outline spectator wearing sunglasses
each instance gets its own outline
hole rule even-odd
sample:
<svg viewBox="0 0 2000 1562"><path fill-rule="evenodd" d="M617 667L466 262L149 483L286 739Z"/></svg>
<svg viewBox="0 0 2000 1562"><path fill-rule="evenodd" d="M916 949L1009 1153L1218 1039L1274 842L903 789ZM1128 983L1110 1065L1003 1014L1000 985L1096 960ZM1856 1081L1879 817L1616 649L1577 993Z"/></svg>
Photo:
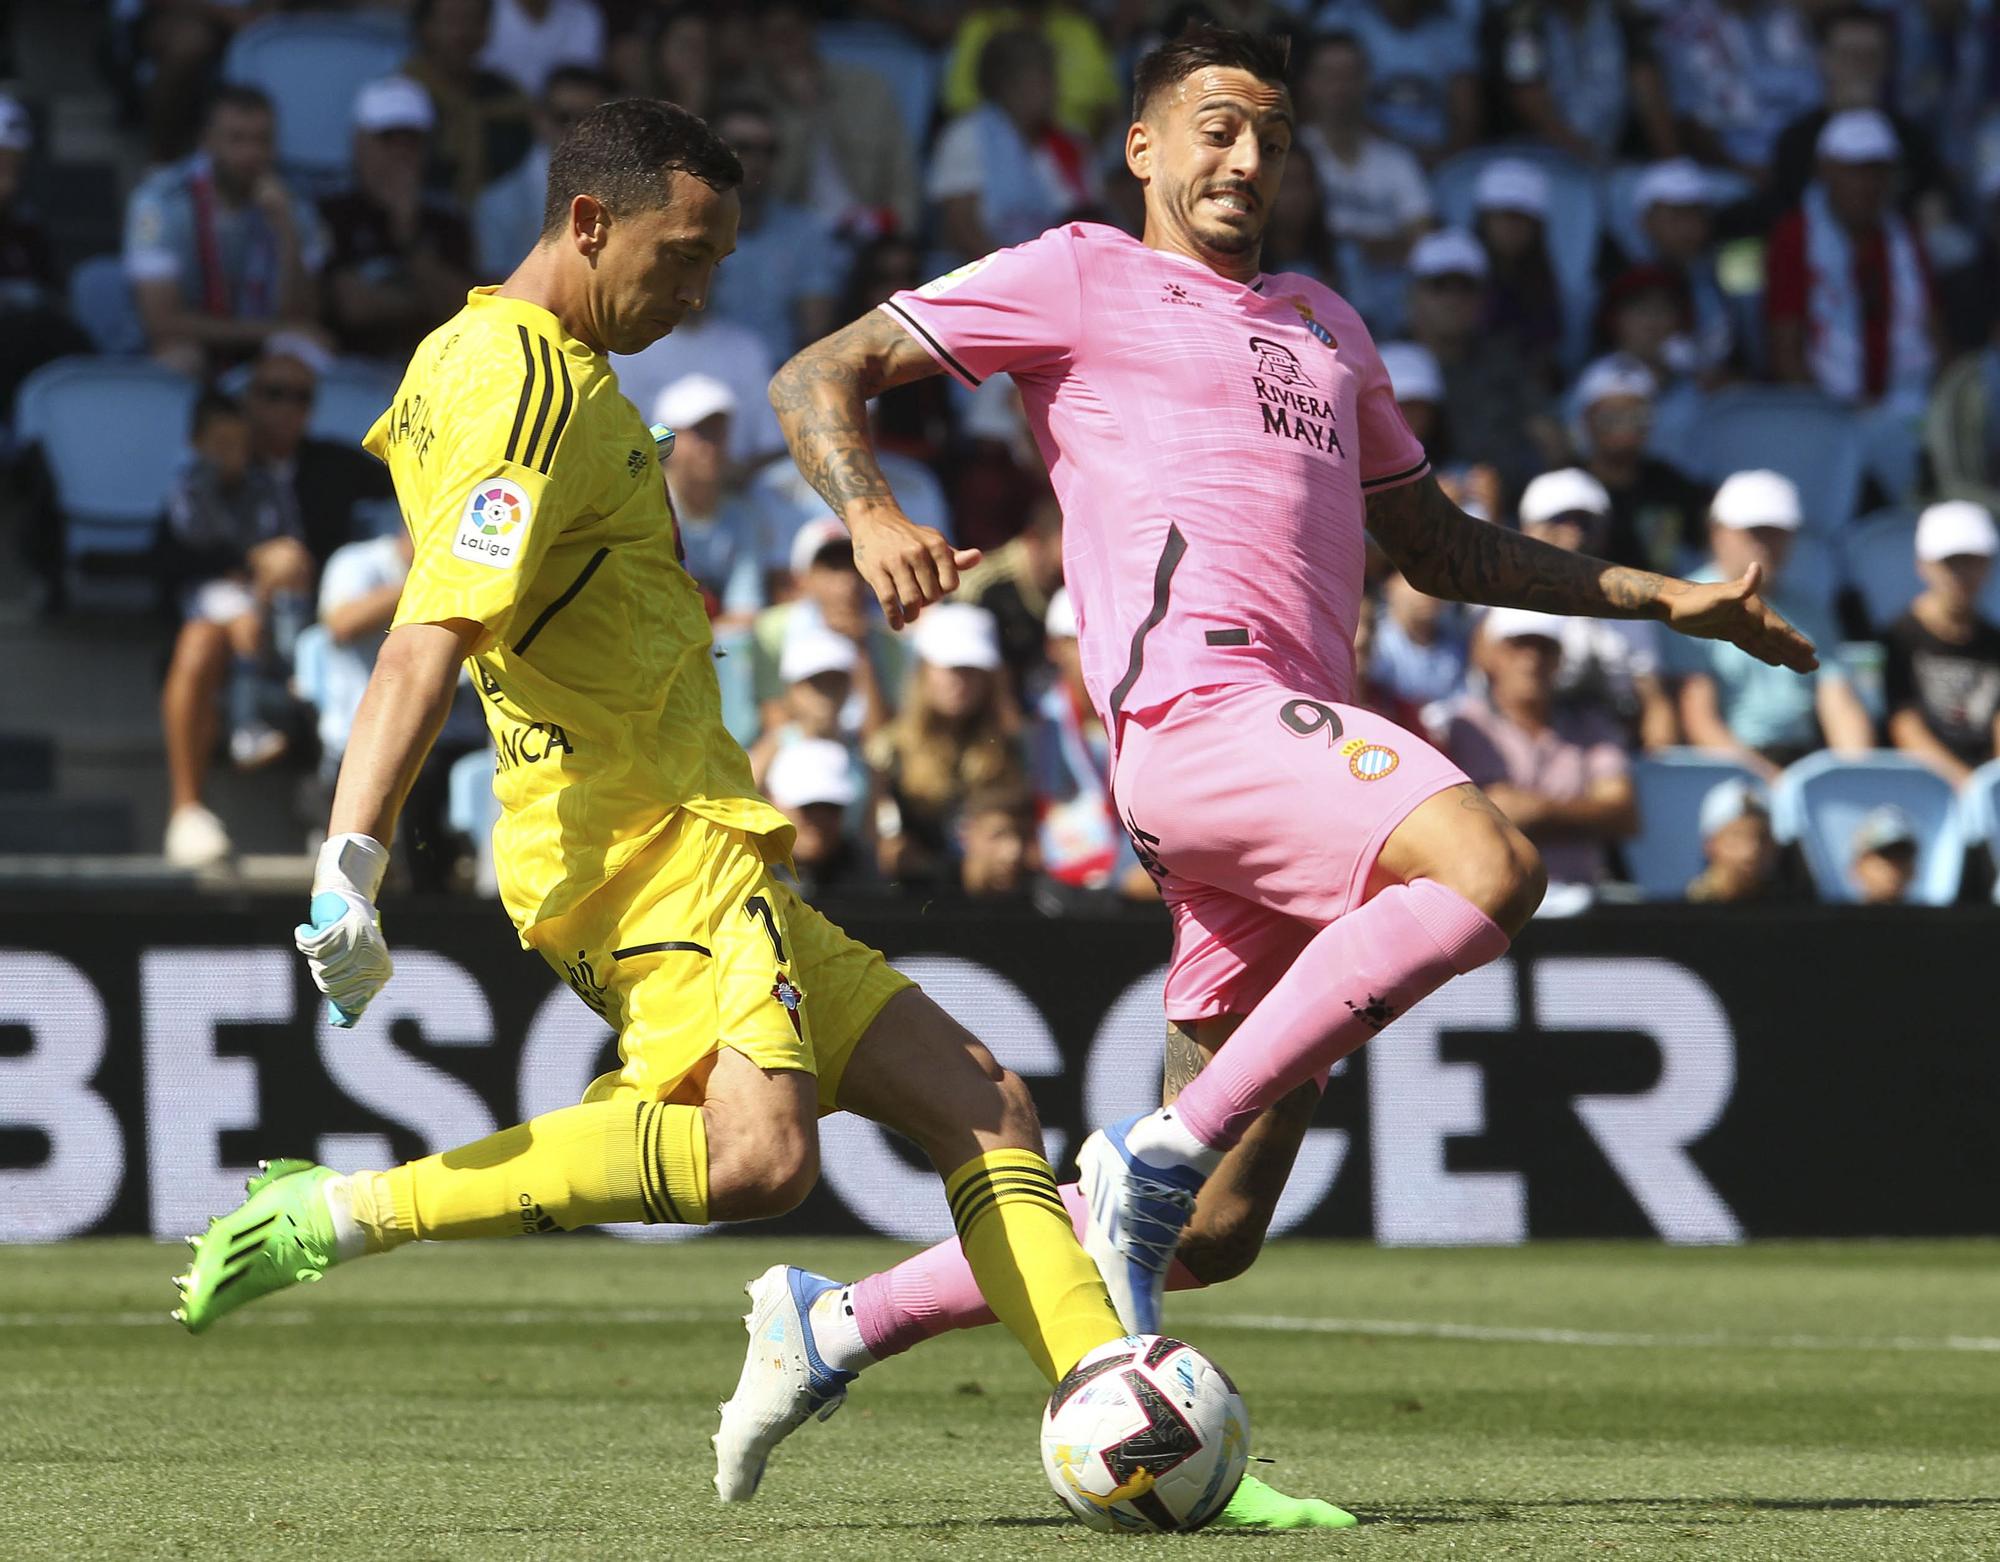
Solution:
<svg viewBox="0 0 2000 1562"><path fill-rule="evenodd" d="M252 366L241 396L254 460L280 489L299 517L301 536L317 564L323 565L335 550L368 529L358 524L357 510L363 505L390 501L394 494L386 468L350 444L311 437L308 432L320 375L330 360L312 341L283 334L273 339L262 357Z"/></svg>
<svg viewBox="0 0 2000 1562"><path fill-rule="evenodd" d="M610 98L615 90L609 78L597 69L567 65L550 73L533 115L534 145L515 170L488 185L478 198L473 212L477 268L482 282L503 281L536 243L542 230L549 158L554 147L580 117Z"/></svg>

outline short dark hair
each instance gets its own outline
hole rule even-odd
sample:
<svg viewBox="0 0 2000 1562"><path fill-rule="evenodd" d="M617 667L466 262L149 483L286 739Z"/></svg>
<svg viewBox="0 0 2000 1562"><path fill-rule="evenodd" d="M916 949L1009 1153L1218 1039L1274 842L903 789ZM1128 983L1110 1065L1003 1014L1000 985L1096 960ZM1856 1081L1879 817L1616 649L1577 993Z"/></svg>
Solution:
<svg viewBox="0 0 2000 1562"><path fill-rule="evenodd" d="M244 416L244 408L238 399L218 389L210 388L202 391L193 404L190 420L190 438L199 439L213 423L226 418Z"/></svg>
<svg viewBox="0 0 2000 1562"><path fill-rule="evenodd" d="M216 88L209 98L203 123L205 128L212 126L216 118L226 110L253 112L275 117L275 109L271 98L260 88L238 83L226 83Z"/></svg>
<svg viewBox="0 0 2000 1562"><path fill-rule="evenodd" d="M597 106L575 123L554 150L550 160L542 235L545 239L562 232L574 197L591 194L615 217L662 207L669 196L669 174L685 173L722 192L741 183L744 174L738 158L702 119L675 104L655 99L629 99Z"/></svg>
<svg viewBox="0 0 2000 1562"><path fill-rule="evenodd" d="M1288 37L1244 32L1198 22L1144 56L1134 72L1133 118L1142 119L1154 98L1199 70L1214 67L1243 69L1266 83L1285 85L1291 44Z"/></svg>

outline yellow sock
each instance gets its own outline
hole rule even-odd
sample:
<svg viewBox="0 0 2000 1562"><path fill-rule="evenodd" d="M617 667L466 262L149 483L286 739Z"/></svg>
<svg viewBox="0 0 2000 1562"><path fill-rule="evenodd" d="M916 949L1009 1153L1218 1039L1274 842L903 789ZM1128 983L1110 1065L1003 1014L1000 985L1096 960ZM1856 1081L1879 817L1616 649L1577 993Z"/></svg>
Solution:
<svg viewBox="0 0 2000 1562"><path fill-rule="evenodd" d="M409 1241L514 1235L612 1222L706 1224L708 1217L708 1168L705 1129L700 1108L621 1097L557 1110L473 1143L380 1173L360 1173L349 1179L354 1213L372 1252Z"/></svg>
<svg viewBox="0 0 2000 1562"><path fill-rule="evenodd" d="M1060 1198L1051 1168L1041 1155L1030 1150L1004 1149L987 1152L962 1166L946 1179L947 1196L964 1254L994 1315L1020 1340L1051 1385L1057 1382L1084 1354L1124 1333L1096 1269L1076 1240L1070 1214Z"/></svg>

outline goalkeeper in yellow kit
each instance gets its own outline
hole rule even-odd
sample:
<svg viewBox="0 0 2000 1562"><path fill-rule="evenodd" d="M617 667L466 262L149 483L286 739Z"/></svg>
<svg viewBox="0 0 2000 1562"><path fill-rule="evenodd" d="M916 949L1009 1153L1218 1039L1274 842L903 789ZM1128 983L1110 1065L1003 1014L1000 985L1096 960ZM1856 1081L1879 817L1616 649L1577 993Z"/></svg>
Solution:
<svg viewBox="0 0 2000 1562"><path fill-rule="evenodd" d="M1123 1332L1058 1194L1027 1088L910 982L801 901L771 870L790 856L792 828L754 789L745 755L724 729L702 594L678 564L676 534L650 432L619 388L605 354L640 351L702 305L714 268L735 246L741 166L701 120L667 103L625 100L587 114L552 154L542 240L502 286L480 289L418 348L394 402L364 441L391 469L416 556L347 747L300 944L339 1024L352 1025L391 974L375 906L398 814L469 659L498 749L495 856L503 900L520 933L618 1033L621 1069L594 1082L583 1103L409 1165L345 1175L303 1161L268 1162L245 1203L198 1238L176 1316L197 1333L243 1302L399 1244L633 1221L697 1224L775 1216L795 1206L817 1179L816 1117L851 1110L907 1134L939 1167L963 1244L988 1300L1052 1383L1087 1351ZM750 1356L716 1438L720 1495L747 1499L778 1439L845 1396L842 1354L860 1342L838 1284L780 1265L752 1284ZM950 590L965 563L936 533L911 526L897 545L926 567L924 602Z"/></svg>

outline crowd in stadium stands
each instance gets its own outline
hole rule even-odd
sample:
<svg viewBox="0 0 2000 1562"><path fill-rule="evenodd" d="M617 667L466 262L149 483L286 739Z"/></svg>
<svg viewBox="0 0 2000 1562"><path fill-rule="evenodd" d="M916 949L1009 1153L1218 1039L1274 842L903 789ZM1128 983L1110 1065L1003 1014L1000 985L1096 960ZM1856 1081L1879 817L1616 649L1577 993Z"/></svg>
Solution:
<svg viewBox="0 0 2000 1562"><path fill-rule="evenodd" d="M1821 670L1805 679L1651 625L1469 610L1426 597L1376 559L1354 698L1438 742L1544 850L1554 881L1592 887L1620 878L1647 827L1646 766L1715 761L1684 813L1690 899L1730 902L1812 892L1777 845L1787 779L1807 755L1900 752L1961 789L2000 743L2000 599L1991 586L2000 445L2000 4L1803 0L846 0L730 0L399 0L303 7L272 0L117 0L110 59L153 166L129 196L122 263L147 354L202 384L161 531L178 629L161 699L173 796L167 855L194 865L228 852L227 827L201 804L211 754L252 766L307 748L330 776L410 554L401 532L379 535L383 481L353 450L304 436L318 378L361 361L390 375L473 284L500 281L539 234L549 147L593 104L624 93L664 94L708 116L744 162L741 234L705 313L617 369L640 412L678 431L667 477L693 573L713 609L727 717L772 799L798 823L797 872L811 886L1022 898L1050 911L1157 892L1106 797L1107 738L1084 693L1062 567L1062 519L1010 384L927 381L888 393L875 409L883 466L910 516L988 554L955 600L891 635L856 570L846 535L788 462L764 392L774 367L816 336L930 276L1073 219L1138 226L1139 193L1122 160L1129 70L1139 51L1190 16L1292 33L1297 127L1263 265L1310 273L1351 297L1376 335L1402 408L1452 495L1490 522L1626 563L1716 580L1760 564L1769 598L1820 645ZM334 10L402 34L403 64L348 88L345 172L288 165L279 132L295 103L237 64L246 37ZM38 138L30 91L0 102L0 412L36 363L90 350L17 187ZM1936 812L1865 797L1830 847L1851 899L1912 896ZM417 879L441 886L460 814L445 777L482 743L472 711L450 728L412 814ZM284 709L302 643L311 647L313 721Z"/></svg>

